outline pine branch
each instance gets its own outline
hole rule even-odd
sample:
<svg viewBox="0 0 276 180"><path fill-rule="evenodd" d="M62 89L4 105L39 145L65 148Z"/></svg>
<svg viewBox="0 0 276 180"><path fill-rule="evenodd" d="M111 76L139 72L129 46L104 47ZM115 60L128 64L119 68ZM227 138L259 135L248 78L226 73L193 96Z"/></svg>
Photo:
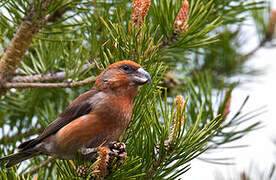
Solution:
<svg viewBox="0 0 276 180"><path fill-rule="evenodd" d="M167 141L165 142L166 150L165 154L164 159L167 159L168 156L170 156L174 149L174 147L175 139L176 139L180 124L181 125L183 125L184 119L184 117L182 113L185 111L185 105L187 102L187 101L185 102L184 98L180 95L178 95L174 100L175 105L174 119L174 123L172 127L172 130ZM152 165L148 171L147 174L147 179L152 179L152 177L157 169L161 165L162 161L161 159L155 159L154 163ZM158 147L155 148L158 149Z"/></svg>
<svg viewBox="0 0 276 180"><path fill-rule="evenodd" d="M0 61L0 84L4 84L2 83L6 81L8 75L14 72L18 66L24 55L30 45L34 35L37 30L38 29L33 27L31 22L25 19L19 27L16 34L15 35ZM3 91L1 91L1 94L3 94Z"/></svg>
<svg viewBox="0 0 276 180"><path fill-rule="evenodd" d="M248 60L249 58L250 57L254 55L257 51L263 47L264 47L265 44L271 40L271 39L265 37L260 43L259 45L252 50L246 54L244 56L244 61Z"/></svg>
<svg viewBox="0 0 276 180"><path fill-rule="evenodd" d="M11 79L10 82L15 83L23 83L40 82L50 82L55 81L64 80L66 76L66 73L64 72L59 72L55 73L40 74L36 75L22 76L16 76Z"/></svg>
<svg viewBox="0 0 276 180"><path fill-rule="evenodd" d="M6 90L3 85L11 76L15 71L19 65L23 58L30 45L35 34L39 31L40 27L48 21L52 21L56 15L54 12L52 15L43 16L39 16L38 13L45 14L49 6L53 1L51 0L46 0L42 2L42 7L39 11L35 6L34 3L30 4L28 11L23 19L23 21L17 30L16 34L14 36L0 61L0 96L5 95ZM58 13L62 14L66 11L64 10Z"/></svg>
<svg viewBox="0 0 276 180"><path fill-rule="evenodd" d="M276 10L272 10L271 12L267 9L263 9L262 11L258 10L252 11L252 15L253 19L255 22L257 32L262 38L258 46L256 47L248 53L244 55L245 62L250 57L256 53L260 48L264 47L267 43L272 41L274 32L275 32L276 16ZM270 16L269 21L267 24L266 21L268 19L264 18L264 13L270 13Z"/></svg>
<svg viewBox="0 0 276 180"><path fill-rule="evenodd" d="M66 73L64 72L57 72L55 73L39 74L35 75L21 76L15 76L10 79L9 82L14 83L25 83L42 82L48 82L64 80L66 77ZM92 67L97 66L97 64L86 64L82 66L82 71L84 71Z"/></svg>
<svg viewBox="0 0 276 180"><path fill-rule="evenodd" d="M32 41L33 37L38 31L41 24L45 23L44 19L40 19L40 21L38 21L32 22L34 18L35 12L34 6L35 5L31 4L28 11L26 16L25 16L23 21L17 30L17 31L12 40L1 59L0 64L0 78L2 81L4 77L14 72L18 66L30 45ZM44 2L47 3L48 1Z"/></svg>
<svg viewBox="0 0 276 180"><path fill-rule="evenodd" d="M156 160L148 171L147 174L146 179L150 179L148 180L152 179L152 177L156 169L160 166L161 162L160 160Z"/></svg>
<svg viewBox="0 0 276 180"><path fill-rule="evenodd" d="M3 84L3 86L5 89L18 88L69 88L86 85L91 83L95 81L96 79L96 77L91 77L84 80L75 82L71 82L53 83L19 83L7 82Z"/></svg>

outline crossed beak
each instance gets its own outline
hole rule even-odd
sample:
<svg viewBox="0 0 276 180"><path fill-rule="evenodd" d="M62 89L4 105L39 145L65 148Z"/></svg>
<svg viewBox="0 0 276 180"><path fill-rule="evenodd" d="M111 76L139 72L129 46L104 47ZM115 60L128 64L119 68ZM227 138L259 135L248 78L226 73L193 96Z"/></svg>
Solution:
<svg viewBox="0 0 276 180"><path fill-rule="evenodd" d="M141 68L137 69L137 70L133 77L133 80L136 84L141 85L142 85L148 82L151 84L152 84L151 78L148 72L143 69L144 68Z"/></svg>

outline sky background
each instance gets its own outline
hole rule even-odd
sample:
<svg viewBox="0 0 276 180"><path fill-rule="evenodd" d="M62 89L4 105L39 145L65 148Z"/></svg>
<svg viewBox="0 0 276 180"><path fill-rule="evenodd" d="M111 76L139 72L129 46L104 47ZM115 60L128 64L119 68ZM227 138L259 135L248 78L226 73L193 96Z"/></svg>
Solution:
<svg viewBox="0 0 276 180"><path fill-rule="evenodd" d="M248 112L266 105L266 112L251 120L251 122L262 121L263 128L250 133L237 142L230 144L233 145L249 145L248 147L236 149L222 149L209 154L205 154L201 157L223 158L227 157L234 158L231 162L235 162L235 165L217 165L197 160L192 161L191 170L184 174L183 179L188 180L204 180L239 179L239 173L244 171L255 176L250 180L261 180L268 176L267 174L273 163L276 163L276 145L272 144L274 139L276 141L276 72L276 47L272 48L263 48L256 52L254 56L245 65L250 68L254 68L261 71L262 75L241 77L235 77L238 79L250 81L242 84L233 91L231 105L231 112L236 112L248 94L250 97L246 105L243 112ZM257 36L251 21L243 29L243 34L247 41L242 49L245 51L249 51L257 46ZM272 0L272 8L276 10L276 0Z"/></svg>

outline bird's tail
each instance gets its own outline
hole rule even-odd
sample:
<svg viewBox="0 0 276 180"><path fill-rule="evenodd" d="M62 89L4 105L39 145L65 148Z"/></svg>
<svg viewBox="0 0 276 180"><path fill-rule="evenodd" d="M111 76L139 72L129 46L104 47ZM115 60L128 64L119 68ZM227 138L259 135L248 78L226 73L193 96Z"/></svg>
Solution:
<svg viewBox="0 0 276 180"><path fill-rule="evenodd" d="M35 149L30 149L23 151L9 155L2 158L0 158L0 162L3 161L8 161L8 163L4 166L7 168L9 168L23 161L31 158L35 156L39 155L39 151Z"/></svg>

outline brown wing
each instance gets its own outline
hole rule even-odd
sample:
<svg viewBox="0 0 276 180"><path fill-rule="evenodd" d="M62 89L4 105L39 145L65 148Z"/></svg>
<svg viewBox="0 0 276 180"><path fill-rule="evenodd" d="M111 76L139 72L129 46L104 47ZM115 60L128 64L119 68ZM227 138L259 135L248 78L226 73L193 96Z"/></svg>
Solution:
<svg viewBox="0 0 276 180"><path fill-rule="evenodd" d="M59 115L59 117L48 126L43 132L43 133L36 138L23 143L18 146L18 148L22 151L33 147L39 143L44 139L49 136L55 133L60 129L79 117L83 116L83 115L87 114L93 110L93 106L94 104L91 100L92 97L99 92L99 91L93 88L89 91L83 94L78 97L67 107L63 113Z"/></svg>
<svg viewBox="0 0 276 180"><path fill-rule="evenodd" d="M98 146L106 140L108 143L111 136L113 137L114 132L118 132L119 128L110 123L107 124L102 118L101 116L96 113L92 113L80 117L68 124L58 131L55 135L56 144L58 145L60 151L64 151L64 153L72 152L76 151L81 147L96 147Z"/></svg>

